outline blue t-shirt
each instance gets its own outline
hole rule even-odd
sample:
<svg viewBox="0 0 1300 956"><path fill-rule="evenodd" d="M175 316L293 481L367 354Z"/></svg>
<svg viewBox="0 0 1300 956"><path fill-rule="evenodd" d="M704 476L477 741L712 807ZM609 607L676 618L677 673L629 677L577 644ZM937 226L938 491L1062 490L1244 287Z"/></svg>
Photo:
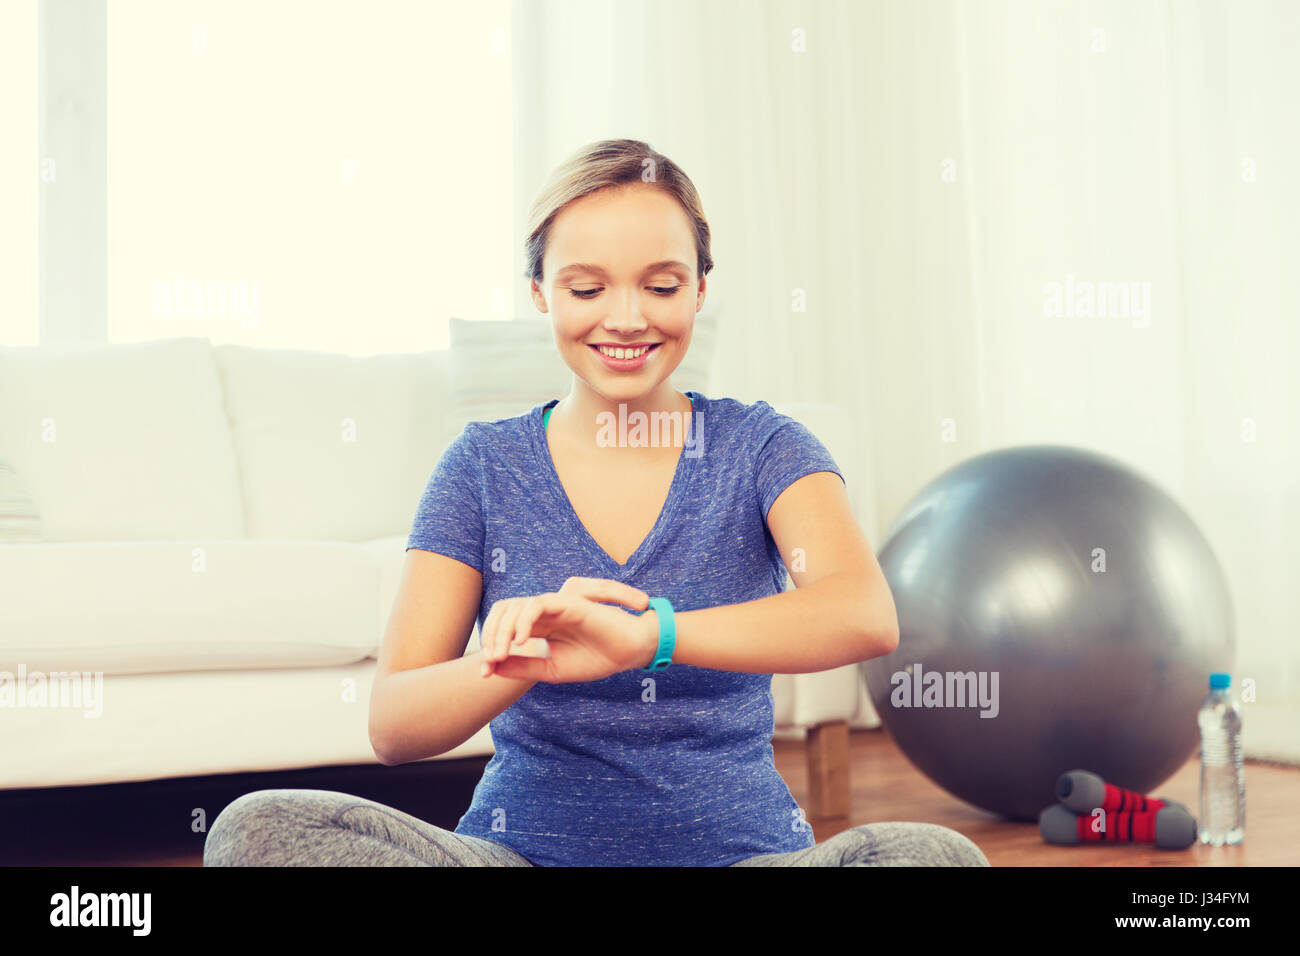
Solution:
<svg viewBox="0 0 1300 956"><path fill-rule="evenodd" d="M489 723L495 751L455 832L503 843L537 865L632 866L724 866L755 855L814 846L813 832L774 765L772 676L673 664L659 673L633 669L591 682L538 683ZM481 571L484 587L478 618L480 632L495 601L559 590L570 575L615 579L670 600L678 612L746 602L783 591L786 571L765 519L774 500L796 479L823 470L843 477L827 449L806 427L761 401L750 404L688 392L693 402L692 418L665 504L654 527L623 566L597 545L577 516L555 470L543 428L543 415L556 399L513 418L469 423L443 453L422 495L406 547L441 553Z"/></svg>

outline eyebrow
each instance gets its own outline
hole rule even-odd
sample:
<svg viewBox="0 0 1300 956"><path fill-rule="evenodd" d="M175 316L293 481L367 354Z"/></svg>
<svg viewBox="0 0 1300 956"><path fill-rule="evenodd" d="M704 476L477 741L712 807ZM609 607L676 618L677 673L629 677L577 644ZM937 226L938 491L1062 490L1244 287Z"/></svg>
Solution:
<svg viewBox="0 0 1300 956"><path fill-rule="evenodd" d="M608 274L604 269L597 265L585 263L572 263L560 269L556 275L557 279L564 277L573 272L586 272L608 278ZM662 260L651 264L644 269L642 275L662 270L677 268L687 276L691 276L691 268L678 260Z"/></svg>

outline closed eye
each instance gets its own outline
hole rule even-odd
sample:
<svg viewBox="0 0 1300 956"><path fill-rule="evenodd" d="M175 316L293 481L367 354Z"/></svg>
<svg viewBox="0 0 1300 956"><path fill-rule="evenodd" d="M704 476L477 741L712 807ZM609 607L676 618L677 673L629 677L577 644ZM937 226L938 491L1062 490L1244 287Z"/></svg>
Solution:
<svg viewBox="0 0 1300 956"><path fill-rule="evenodd" d="M581 290L569 289L571 296L582 299L590 299L603 290L597 289ZM666 297L672 296L678 292L682 285L678 285L673 287L647 287L657 294Z"/></svg>

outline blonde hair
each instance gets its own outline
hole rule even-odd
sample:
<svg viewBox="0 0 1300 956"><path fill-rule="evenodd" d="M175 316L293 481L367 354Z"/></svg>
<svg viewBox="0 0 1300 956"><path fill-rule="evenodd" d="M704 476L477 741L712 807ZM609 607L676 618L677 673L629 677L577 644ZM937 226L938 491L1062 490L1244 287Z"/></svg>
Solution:
<svg viewBox="0 0 1300 956"><path fill-rule="evenodd" d="M697 191L689 178L677 165L644 142L630 139L612 139L595 142L581 149L557 168L534 202L529 214L527 238L525 242L526 264L524 276L541 284L543 277L542 264L550 229L556 215L571 202L602 189L643 182L661 189L678 201L691 221L694 231L697 255L697 279L707 275L714 265L710 252L710 232Z"/></svg>

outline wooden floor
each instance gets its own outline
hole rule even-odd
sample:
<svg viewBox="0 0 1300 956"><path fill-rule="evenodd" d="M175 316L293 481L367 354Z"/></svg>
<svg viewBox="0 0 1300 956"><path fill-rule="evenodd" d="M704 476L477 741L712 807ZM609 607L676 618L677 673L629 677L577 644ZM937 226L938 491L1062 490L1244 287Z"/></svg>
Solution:
<svg viewBox="0 0 1300 956"><path fill-rule="evenodd" d="M812 823L818 842L848 827L880 821L911 821L941 824L966 835L980 847L993 866L1291 866L1300 864L1300 824L1294 812L1300 805L1300 768L1277 766L1248 761L1245 766L1247 801L1246 839L1236 847L1213 847L1196 844L1180 852L1139 845L1101 846L1061 846L1044 843L1035 823L1011 823L959 800L929 781L906 759L884 730L861 730L851 732L852 808L850 819ZM1151 795L1177 800L1197 813L1200 761L1197 755ZM806 795L806 774L800 743L776 742L776 763L797 801Z"/></svg>
<svg viewBox="0 0 1300 956"><path fill-rule="evenodd" d="M209 820L236 794L267 786L310 786L363 794L451 829L468 801L486 758L463 762L458 774L429 785L430 762L391 768L319 768L291 778L242 775L167 782L169 803L149 807L149 785L121 785L65 791L0 792L0 807L0 825L6 831L0 863L15 865L201 866L202 832L192 833L188 822L195 807L204 807ZM1010 823L962 802L935 786L908 762L885 731L852 731L852 813L847 819L809 820L819 842L850 826L881 821L935 822L963 833L979 845L993 866L1221 866L1300 865L1300 769L1249 762L1245 765L1248 799L1246 841L1235 847L1194 846L1184 851L1163 851L1140 845L1067 847L1044 844L1034 823ZM775 761L797 802L808 806L804 744L799 741L774 741ZM1152 795L1171 797L1196 810L1200 760L1194 758ZM437 807L410 802L431 789L448 795L449 802ZM353 779L337 775L346 772L362 775Z"/></svg>

